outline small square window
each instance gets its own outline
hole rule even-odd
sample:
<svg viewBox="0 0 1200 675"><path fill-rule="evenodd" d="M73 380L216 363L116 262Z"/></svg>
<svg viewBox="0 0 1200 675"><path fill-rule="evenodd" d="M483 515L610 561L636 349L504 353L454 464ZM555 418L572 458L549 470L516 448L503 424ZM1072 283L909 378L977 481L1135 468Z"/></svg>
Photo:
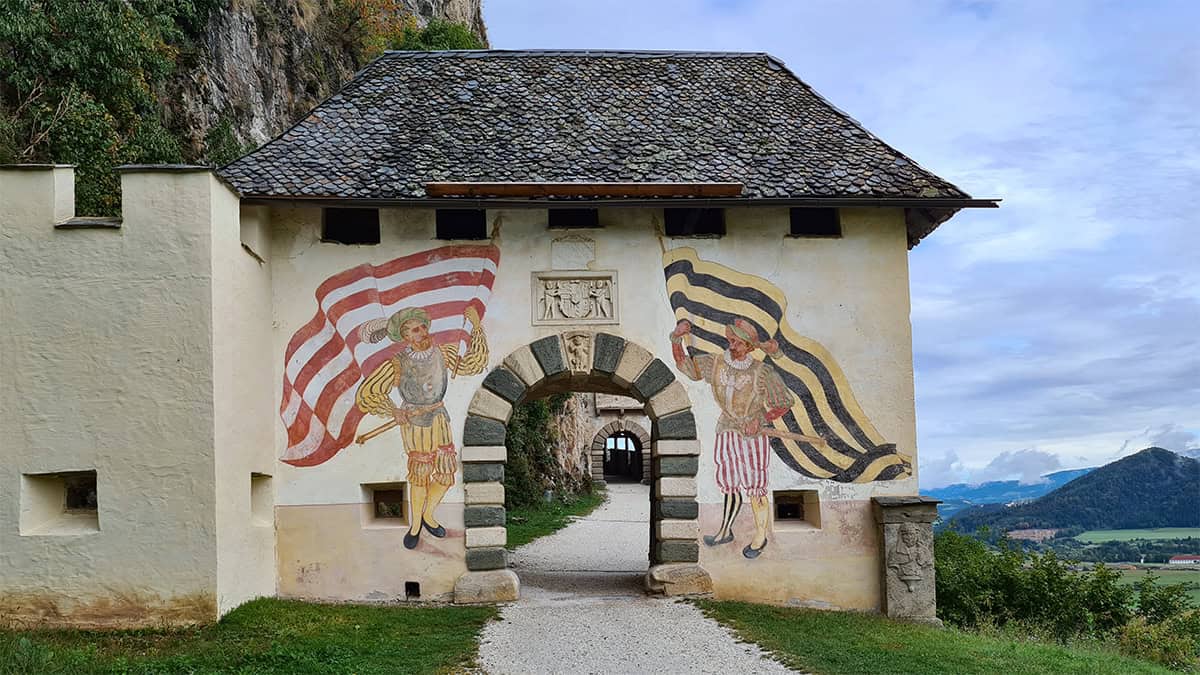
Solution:
<svg viewBox="0 0 1200 675"><path fill-rule="evenodd" d="M480 240L488 238L486 218L486 211L482 209L437 209L436 214L436 238L442 240Z"/></svg>
<svg viewBox="0 0 1200 675"><path fill-rule="evenodd" d="M790 208L790 229L789 236L796 237L825 237L836 238L842 236L839 211L835 208Z"/></svg>
<svg viewBox="0 0 1200 675"><path fill-rule="evenodd" d="M402 482L389 483L362 484L364 500L364 526L374 528L399 527L408 525L407 485Z"/></svg>
<svg viewBox="0 0 1200 675"><path fill-rule="evenodd" d="M673 237L720 237L726 233L724 208L666 208L664 214L665 235Z"/></svg>
<svg viewBox="0 0 1200 675"><path fill-rule="evenodd" d="M379 210L358 208L324 208L323 213L322 234L321 241L354 245L372 245L380 243Z"/></svg>
<svg viewBox="0 0 1200 675"><path fill-rule="evenodd" d="M777 491L773 492L774 518L777 525L785 527L792 525L805 528L820 527L820 517L819 496L817 490L795 490L791 491Z"/></svg>
<svg viewBox="0 0 1200 675"><path fill-rule="evenodd" d="M588 209L550 209L548 213L548 229L572 229L595 228L600 227L598 219L598 209L586 208Z"/></svg>
<svg viewBox="0 0 1200 675"><path fill-rule="evenodd" d="M65 496L65 504L64 511L69 512L96 512L98 505L96 479L96 473L90 471L76 473L62 474Z"/></svg>
<svg viewBox="0 0 1200 675"><path fill-rule="evenodd" d="M376 518L397 519L404 520L406 506L404 489L386 489L384 490L375 490L373 493Z"/></svg>

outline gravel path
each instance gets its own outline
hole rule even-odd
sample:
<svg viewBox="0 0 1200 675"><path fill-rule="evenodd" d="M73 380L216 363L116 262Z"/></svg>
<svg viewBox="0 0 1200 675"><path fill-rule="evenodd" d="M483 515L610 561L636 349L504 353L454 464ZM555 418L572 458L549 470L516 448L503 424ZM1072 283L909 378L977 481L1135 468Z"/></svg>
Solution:
<svg viewBox="0 0 1200 675"><path fill-rule="evenodd" d="M722 673L785 673L792 672L763 654L756 646L738 642L732 634L688 603L646 596L641 588L648 557L649 488L638 484L609 484L609 500L590 515L553 534L522 547L513 554L513 567L522 581L521 600L504 607L500 619L487 626L482 634L479 663L484 672L495 674L522 673Z"/></svg>

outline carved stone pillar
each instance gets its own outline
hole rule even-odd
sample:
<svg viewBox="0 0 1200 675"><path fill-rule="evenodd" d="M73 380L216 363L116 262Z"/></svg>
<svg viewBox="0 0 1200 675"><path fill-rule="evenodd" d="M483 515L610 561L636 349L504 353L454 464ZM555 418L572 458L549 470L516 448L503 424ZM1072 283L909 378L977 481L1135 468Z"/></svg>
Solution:
<svg viewBox="0 0 1200 675"><path fill-rule="evenodd" d="M942 625L936 614L936 598L932 524L937 518L937 507L941 500L919 496L877 497L872 499L874 515L879 531L882 591L882 611L888 617Z"/></svg>

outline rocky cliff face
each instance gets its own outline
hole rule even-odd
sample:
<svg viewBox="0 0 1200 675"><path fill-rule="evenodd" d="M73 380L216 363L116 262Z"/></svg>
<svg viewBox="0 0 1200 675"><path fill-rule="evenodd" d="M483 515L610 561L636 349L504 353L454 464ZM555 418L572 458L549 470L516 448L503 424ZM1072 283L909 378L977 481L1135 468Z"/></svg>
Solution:
<svg viewBox="0 0 1200 675"><path fill-rule="evenodd" d="M281 132L347 81L362 65L353 41L354 22L346 17L353 0L232 0L230 8L213 13L198 49L180 54L176 73L160 97L165 106L167 127L184 131L188 154L200 156L206 135L214 128L227 127L240 143L258 145ZM466 24L487 44L486 32L481 13L481 0L400 0L396 3L411 13L421 25L435 18Z"/></svg>

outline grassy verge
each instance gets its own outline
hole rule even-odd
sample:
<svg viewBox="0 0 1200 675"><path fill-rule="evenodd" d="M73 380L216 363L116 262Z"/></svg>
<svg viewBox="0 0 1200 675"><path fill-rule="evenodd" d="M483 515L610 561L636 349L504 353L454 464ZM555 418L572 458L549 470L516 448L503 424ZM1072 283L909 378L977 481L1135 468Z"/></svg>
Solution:
<svg viewBox="0 0 1200 675"><path fill-rule="evenodd" d="M742 639L758 644L792 668L829 675L869 673L886 674L1044 673L1123 674L1172 672L1158 666L1103 650L1021 641L893 621L874 615L775 607L723 601L699 601L699 606L707 615L734 629Z"/></svg>
<svg viewBox="0 0 1200 675"><path fill-rule="evenodd" d="M569 524L571 517L587 515L604 502L605 494L602 489L573 496L569 501L554 500L548 503L541 503L531 506L513 508L507 511L507 548L511 550L539 538L553 533Z"/></svg>
<svg viewBox="0 0 1200 675"><path fill-rule="evenodd" d="M445 673L474 659L479 631L497 612L492 607L400 607L329 605L261 598L239 607L216 624L198 628L125 631L0 631L0 673L152 673L175 672L202 673L315 673L319 672L390 673Z"/></svg>

